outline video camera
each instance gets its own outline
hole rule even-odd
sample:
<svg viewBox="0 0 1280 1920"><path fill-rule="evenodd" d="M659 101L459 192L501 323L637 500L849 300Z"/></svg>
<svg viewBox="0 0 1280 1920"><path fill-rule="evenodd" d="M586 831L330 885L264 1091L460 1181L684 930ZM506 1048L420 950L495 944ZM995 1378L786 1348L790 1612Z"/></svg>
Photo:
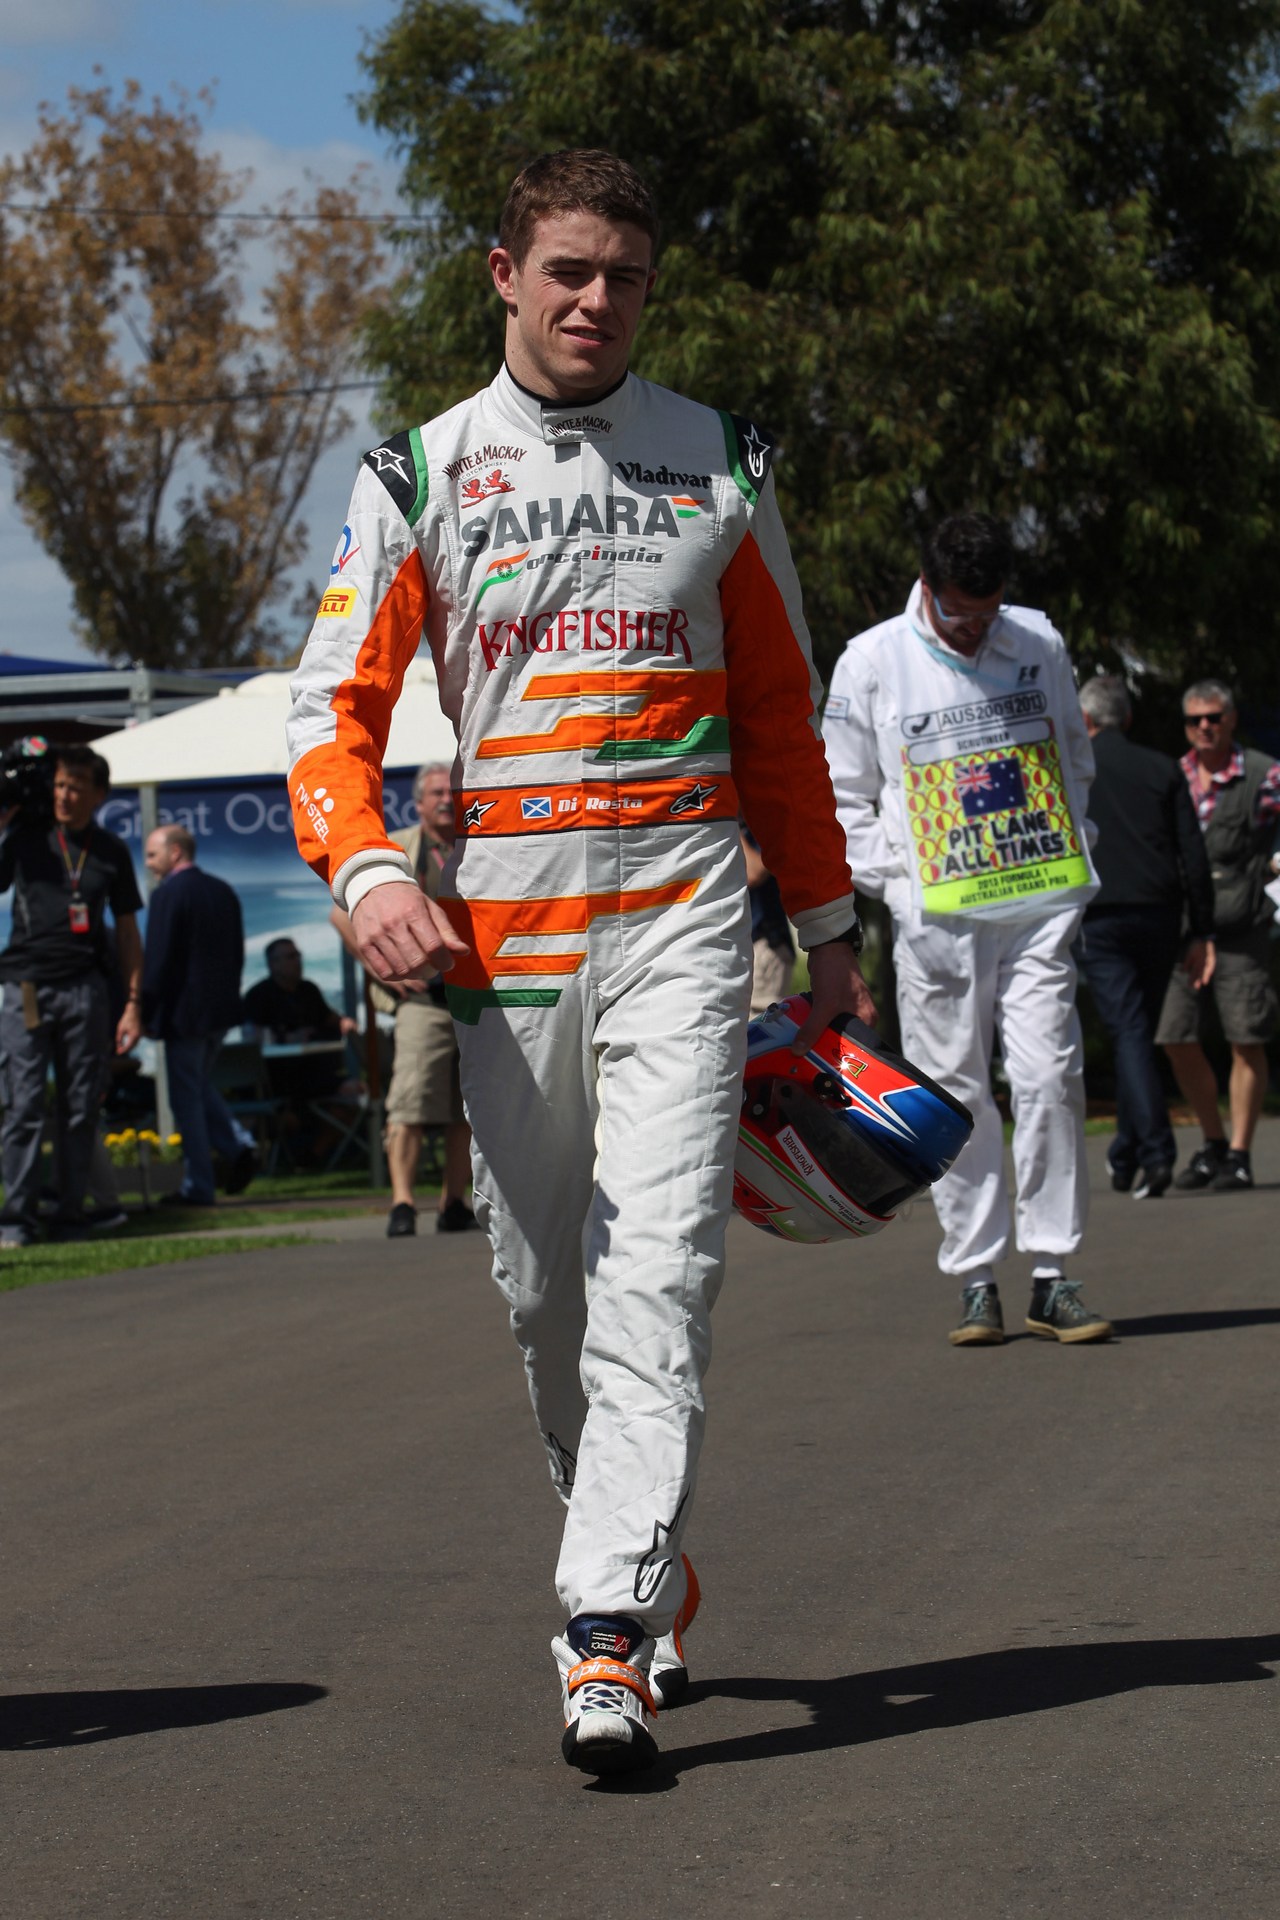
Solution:
<svg viewBox="0 0 1280 1920"><path fill-rule="evenodd" d="M46 739L39 735L31 735L12 742L0 756L0 815L16 806L25 823L39 828L50 825L53 819L53 788L56 760Z"/></svg>

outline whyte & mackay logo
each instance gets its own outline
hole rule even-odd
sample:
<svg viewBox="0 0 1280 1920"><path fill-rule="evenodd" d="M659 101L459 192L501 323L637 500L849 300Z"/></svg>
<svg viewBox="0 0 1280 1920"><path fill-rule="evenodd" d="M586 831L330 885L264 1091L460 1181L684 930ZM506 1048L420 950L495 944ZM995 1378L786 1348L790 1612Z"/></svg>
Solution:
<svg viewBox="0 0 1280 1920"><path fill-rule="evenodd" d="M468 452L455 461L445 465L443 470L447 480L454 481L482 466L499 469L503 467L517 464L525 458L527 448L516 445L490 443L479 449Z"/></svg>
<svg viewBox="0 0 1280 1920"><path fill-rule="evenodd" d="M482 478L474 476L464 481L460 490L460 501L462 505L473 506L497 495L514 492L514 488L499 468L495 468L487 475Z"/></svg>

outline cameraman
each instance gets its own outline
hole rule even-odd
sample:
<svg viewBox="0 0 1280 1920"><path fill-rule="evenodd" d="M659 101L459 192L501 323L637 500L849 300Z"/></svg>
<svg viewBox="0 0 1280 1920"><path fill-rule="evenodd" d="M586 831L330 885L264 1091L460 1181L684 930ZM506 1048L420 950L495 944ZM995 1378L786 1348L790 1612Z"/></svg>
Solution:
<svg viewBox="0 0 1280 1920"><path fill-rule="evenodd" d="M89 1165L112 1042L104 919L109 906L115 923L118 963L127 999L113 1038L117 1052L129 1052L140 1038L141 941L135 917L142 903L125 842L93 822L104 765L88 746L53 747L52 824L34 789L0 814L0 892L14 886L12 939L0 957L0 1086L5 1107L0 1142L5 1197L0 1216L0 1248L30 1244L36 1236L47 1075L51 1064L57 1077L62 1181L56 1226L64 1231L81 1226Z"/></svg>

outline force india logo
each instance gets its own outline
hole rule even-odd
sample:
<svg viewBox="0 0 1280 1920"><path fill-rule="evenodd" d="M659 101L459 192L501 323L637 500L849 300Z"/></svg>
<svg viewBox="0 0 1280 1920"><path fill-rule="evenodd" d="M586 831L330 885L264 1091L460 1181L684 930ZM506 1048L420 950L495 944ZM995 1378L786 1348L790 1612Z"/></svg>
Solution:
<svg viewBox="0 0 1280 1920"><path fill-rule="evenodd" d="M487 590L493 586L507 583L517 577L529 555L529 549L505 559L490 563L476 596L476 605L482 599Z"/></svg>

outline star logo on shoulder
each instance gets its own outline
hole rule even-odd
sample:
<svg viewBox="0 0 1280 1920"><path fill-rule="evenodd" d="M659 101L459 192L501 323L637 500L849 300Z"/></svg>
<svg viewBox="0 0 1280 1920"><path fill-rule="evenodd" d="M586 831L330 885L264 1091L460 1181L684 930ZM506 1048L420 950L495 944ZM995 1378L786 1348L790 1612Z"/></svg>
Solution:
<svg viewBox="0 0 1280 1920"><path fill-rule="evenodd" d="M758 477L763 474L765 465L765 456L768 452L770 443L760 435L753 422L746 436L744 443L748 452L749 465L754 476Z"/></svg>
<svg viewBox="0 0 1280 1920"><path fill-rule="evenodd" d="M374 469L379 475L388 470L394 471L398 478L407 482L409 478L406 466L405 456L385 445L372 450L366 457L374 463Z"/></svg>

